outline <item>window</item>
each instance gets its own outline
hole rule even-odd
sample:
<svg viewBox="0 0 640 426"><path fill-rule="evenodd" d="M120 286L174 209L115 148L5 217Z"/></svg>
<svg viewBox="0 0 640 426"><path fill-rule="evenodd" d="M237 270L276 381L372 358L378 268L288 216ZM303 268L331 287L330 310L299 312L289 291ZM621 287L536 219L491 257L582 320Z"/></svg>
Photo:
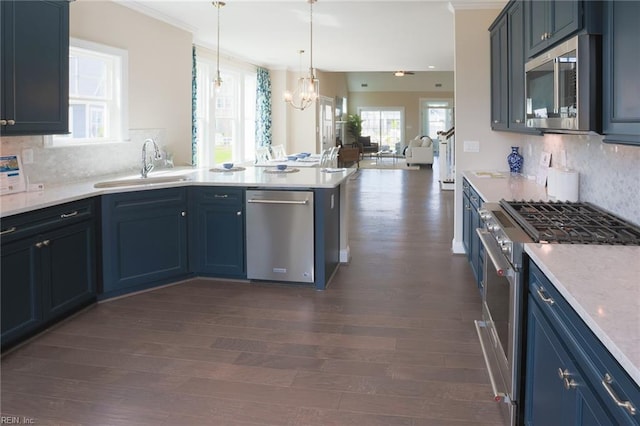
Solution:
<svg viewBox="0 0 640 426"><path fill-rule="evenodd" d="M235 68L229 66L221 67L222 86L216 91L213 84L216 73L216 64L205 59L197 58L197 107L198 149L198 165L206 167L229 161L249 161L255 159L255 120L257 71Z"/></svg>
<svg viewBox="0 0 640 426"><path fill-rule="evenodd" d="M127 120L127 106L126 93L128 55L126 51L107 46L72 38L70 42L69 57L69 123L70 135L54 135L47 145L54 146L66 146L72 144L80 144L121 141L126 140Z"/></svg>
<svg viewBox="0 0 640 426"><path fill-rule="evenodd" d="M423 134L427 135L434 140L436 140L440 131L447 131L452 127L453 121L453 114L452 101L446 100L421 100L422 120L422 124Z"/></svg>
<svg viewBox="0 0 640 426"><path fill-rule="evenodd" d="M404 140L404 108L390 108L368 107L359 109L359 113L362 119L362 136L371 136L371 141L379 144L380 149L386 146L395 150L395 145Z"/></svg>

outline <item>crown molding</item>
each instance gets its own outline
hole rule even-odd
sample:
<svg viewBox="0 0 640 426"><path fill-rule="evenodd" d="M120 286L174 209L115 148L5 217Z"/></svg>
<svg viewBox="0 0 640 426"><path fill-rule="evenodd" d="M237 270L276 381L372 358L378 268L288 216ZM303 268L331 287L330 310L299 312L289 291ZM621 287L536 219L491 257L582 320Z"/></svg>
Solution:
<svg viewBox="0 0 640 426"><path fill-rule="evenodd" d="M141 2L133 0L115 0L115 3L126 7L140 13L168 24L188 32L192 34L196 34L197 28L183 21L162 13L145 5Z"/></svg>

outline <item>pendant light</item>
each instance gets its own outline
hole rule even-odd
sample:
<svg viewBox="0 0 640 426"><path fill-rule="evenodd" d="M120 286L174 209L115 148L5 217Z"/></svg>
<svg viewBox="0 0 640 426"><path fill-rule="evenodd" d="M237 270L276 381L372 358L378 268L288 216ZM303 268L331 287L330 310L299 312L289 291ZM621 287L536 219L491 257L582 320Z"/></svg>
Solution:
<svg viewBox="0 0 640 426"><path fill-rule="evenodd" d="M220 71L220 9L227 3L220 1L212 1L213 6L217 8L217 66L216 77L214 81L214 86L216 91L220 90L222 82Z"/></svg>
<svg viewBox="0 0 640 426"><path fill-rule="evenodd" d="M309 74L306 78L302 76L298 78L296 87L293 93L289 91L285 92L284 96L284 100L294 108L299 110L303 110L313 104L319 98L319 81L315 75L315 70L313 67L313 4L318 0L307 0L310 6L310 59ZM305 51L300 49L300 64L302 61L302 55Z"/></svg>

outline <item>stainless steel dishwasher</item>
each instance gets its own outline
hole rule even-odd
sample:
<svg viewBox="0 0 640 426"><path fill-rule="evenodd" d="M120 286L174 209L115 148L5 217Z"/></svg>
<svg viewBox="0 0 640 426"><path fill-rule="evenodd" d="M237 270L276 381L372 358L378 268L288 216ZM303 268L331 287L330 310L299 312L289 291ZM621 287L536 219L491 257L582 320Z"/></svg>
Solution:
<svg viewBox="0 0 640 426"><path fill-rule="evenodd" d="M252 279L278 281L314 283L314 193L309 191L267 190L246 190L246 236L247 258L247 278Z"/></svg>

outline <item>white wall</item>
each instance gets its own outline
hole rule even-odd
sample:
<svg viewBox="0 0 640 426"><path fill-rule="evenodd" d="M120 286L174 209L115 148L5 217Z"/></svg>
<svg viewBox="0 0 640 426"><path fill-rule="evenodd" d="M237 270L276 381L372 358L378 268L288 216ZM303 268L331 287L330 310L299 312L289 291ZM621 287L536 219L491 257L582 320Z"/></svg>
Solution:
<svg viewBox="0 0 640 426"><path fill-rule="evenodd" d="M462 244L462 172L469 170L508 170L506 159L512 145L522 145L524 137L520 135L492 131L490 127L490 49L488 28L500 12L500 9L478 10L455 10L454 25L455 43L455 115L456 171L454 228L453 251L460 253L464 251ZM479 141L479 152L464 152L465 141Z"/></svg>
<svg viewBox="0 0 640 426"><path fill-rule="evenodd" d="M140 166L140 147L145 137L155 137L158 143L173 153L176 164L188 164L191 160L191 60L192 37L190 33L153 19L113 2L80 0L70 3L70 36L124 49L129 52L129 120L131 141L123 143L59 148L44 148L42 136L14 137L3 137L0 146L2 154L15 153L20 155L22 148L34 149L34 164L24 166L26 174L32 182L43 182L48 184L63 183L98 175L137 170Z"/></svg>

